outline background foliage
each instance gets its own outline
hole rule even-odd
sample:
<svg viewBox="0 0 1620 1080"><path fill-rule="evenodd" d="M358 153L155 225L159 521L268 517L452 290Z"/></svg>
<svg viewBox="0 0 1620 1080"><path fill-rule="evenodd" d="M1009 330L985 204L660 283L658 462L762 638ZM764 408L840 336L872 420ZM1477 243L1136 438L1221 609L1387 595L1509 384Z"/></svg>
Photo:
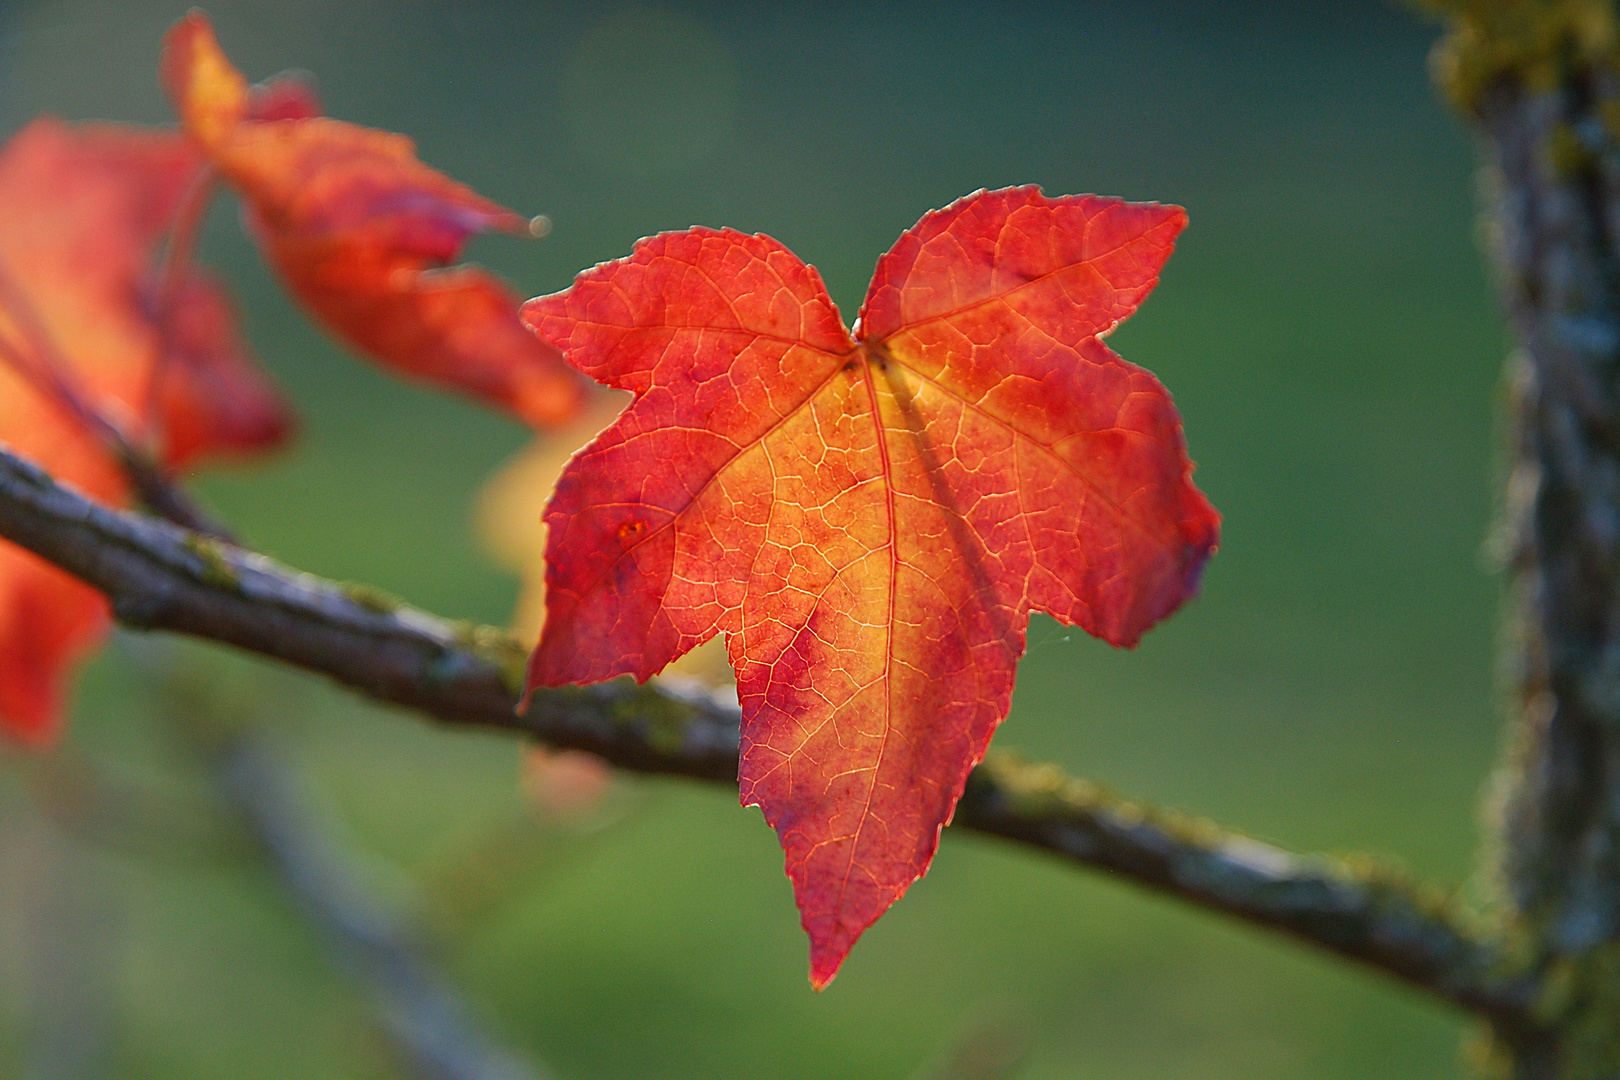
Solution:
<svg viewBox="0 0 1620 1080"><path fill-rule="evenodd" d="M470 253L538 294L650 232L699 223L770 232L816 265L851 316L876 256L923 211L978 187L1022 183L1183 203L1193 219L1158 291L1114 344L1175 392L1203 486L1228 522L1202 598L1127 655L1038 619L1011 718L996 743L1297 848L1383 848L1458 884L1471 871L1476 794L1496 750L1491 664L1495 585L1483 571L1494 385L1503 344L1473 237L1472 148L1429 90L1423 63L1433 30L1382 4L1054 5L1012 13L931 5L751 7L218 1L209 7L227 50L253 78L295 65L315 71L332 114L414 135L425 159L504 203L557 222L543 244L485 238ZM1023 1077L1427 1077L1453 1074L1460 1020L1373 976L1008 847L948 835L934 870L867 938L827 994L804 987L803 946L773 835L721 789L623 780L600 828L501 832L519 811L516 749L507 737L439 733L294 676L188 646L182 651L287 730L318 794L364 846L433 889L497 840L511 865L485 904L464 903L444 955L491 1027L565 1077L908 1077L987 1016L1028 1039ZM0 758L0 1074L18 1070L52 992L84 1009L84 1038L102 1040L120 1077L390 1076L362 1019L365 1010L261 861L150 828L142 847L73 841L36 809L42 765ZM209 225L203 256L234 279L254 345L304 411L303 440L272 467L208 477L203 497L251 543L304 569L373 583L441 613L504 622L516 585L479 555L468 523L478 487L527 437L517 426L345 360L275 289L225 203ZM0 135L39 113L167 122L154 73L159 36L182 7L160 3L7 0L0 8ZM152 645L125 636L88 670L66 749L157 789L202 798L196 758L157 706ZM40 951L64 925L101 928L71 937L84 977L64 990L40 974L75 970Z"/></svg>

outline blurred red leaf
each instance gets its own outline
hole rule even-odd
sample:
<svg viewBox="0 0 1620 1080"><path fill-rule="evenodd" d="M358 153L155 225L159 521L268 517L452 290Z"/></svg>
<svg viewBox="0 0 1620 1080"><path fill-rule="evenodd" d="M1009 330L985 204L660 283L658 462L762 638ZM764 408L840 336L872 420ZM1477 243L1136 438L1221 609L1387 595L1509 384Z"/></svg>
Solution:
<svg viewBox="0 0 1620 1080"><path fill-rule="evenodd" d="M1147 296L1186 219L1180 208L1088 196L1049 199L1031 186L972 195L925 217L880 260L852 338L816 273L770 237L699 228L642 240L629 257L583 272L568 291L528 301L524 319L587 375L636 395L623 415L570 462L547 509L548 615L530 670L531 687L591 682L627 673L643 680L717 632L725 634L742 704L741 801L759 805L779 835L811 947L811 982L830 981L856 938L925 871L967 778L1007 711L1031 611L1041 611L1125 647L1192 595L1217 539L1219 517L1191 482L1179 416L1154 376L1121 360L1101 340Z"/></svg>
<svg viewBox="0 0 1620 1080"><path fill-rule="evenodd" d="M155 251L203 170L202 158L183 136L111 125L72 126L42 118L20 131L0 152L0 441L96 499L116 504L128 501L129 487L112 452L74 408L89 407L135 442L158 443L164 466L177 470L205 456L256 451L280 442L290 430L290 416L249 360L236 332L231 303L210 277L186 265L176 269L174 296L167 298ZM22 550L0 542L0 726L27 742L46 742L57 727L68 671L105 631L108 615L101 595Z"/></svg>
<svg viewBox="0 0 1620 1080"><path fill-rule="evenodd" d="M286 79L255 91L222 53L206 16L193 12L174 26L165 41L161 78L187 129L223 176L242 194L266 256L316 318L351 345L398 371L470 394L540 426L561 423L576 413L583 386L553 348L525 331L518 318L518 297L492 274L473 266L449 267L470 235L493 229L523 233L528 222L419 162L408 138L317 116L312 91Z"/></svg>

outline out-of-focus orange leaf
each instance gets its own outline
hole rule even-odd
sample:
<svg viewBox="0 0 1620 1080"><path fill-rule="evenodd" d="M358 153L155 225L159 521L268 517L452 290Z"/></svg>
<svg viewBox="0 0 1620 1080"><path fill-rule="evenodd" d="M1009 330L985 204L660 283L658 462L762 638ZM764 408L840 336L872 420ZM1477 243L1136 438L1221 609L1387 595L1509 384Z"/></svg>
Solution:
<svg viewBox="0 0 1620 1080"><path fill-rule="evenodd" d="M182 135L107 125L71 126L45 118L21 130L0 152L0 441L96 499L116 504L128 501L128 484L109 450L51 385L54 378L136 442L157 442L164 465L175 470L205 456L261 450L280 442L291 428L288 411L253 367L238 337L230 302L213 279L194 269L180 268L173 297L165 297L156 250L204 166L199 154ZM0 542L0 727L27 742L46 742L58 724L67 673L104 634L108 614L100 594L18 548Z"/></svg>
<svg viewBox="0 0 1620 1080"><path fill-rule="evenodd" d="M530 668L530 687L592 682L627 673L644 680L697 644L724 633L742 701L741 795L777 829L811 946L811 983L826 985L859 935L925 871L967 778L1006 713L1032 610L1127 647L1192 594L1218 538L1218 515L1193 485L1177 410L1156 378L1116 356L1101 340L1150 292L1186 218L1180 208L1088 196L1049 199L1028 187L976 193L925 217L880 260L853 335L845 328L817 273L770 237L701 228L641 240L629 257L583 272L568 291L528 302L524 319L594 379L636 395L619 419L569 462L547 511L548 617Z"/></svg>
<svg viewBox="0 0 1620 1080"><path fill-rule="evenodd" d="M204 14L194 12L175 25L165 43L161 78L186 127L222 175L242 194L265 254L307 309L342 339L397 371L470 394L540 426L566 422L577 410L584 387L554 348L525 331L518 320L518 297L494 275L474 266L449 267L470 235L487 230L526 231L527 221L418 161L408 138L309 114L319 108L310 92L284 80L255 92L224 55Z"/></svg>
<svg viewBox="0 0 1620 1080"><path fill-rule="evenodd" d="M247 118L260 121L303 120L320 116L323 110L315 89L303 74L293 73L276 77L250 88L247 109Z"/></svg>
<svg viewBox="0 0 1620 1080"><path fill-rule="evenodd" d="M612 780L611 769L601 758L578 750L555 750L537 745L524 748L520 768L520 789L526 801L538 811L561 818L580 818L596 808Z"/></svg>
<svg viewBox="0 0 1620 1080"><path fill-rule="evenodd" d="M269 389L258 369L251 364L238 338L236 310L221 284L200 269L193 271L174 299L167 330L168 366L159 377L160 406L164 433L164 462L172 469L182 468L203 455L251 453L282 444L291 432L291 413Z"/></svg>
<svg viewBox="0 0 1620 1080"><path fill-rule="evenodd" d="M537 641L544 616L544 509L551 492L569 458L611 423L626 403L627 395L599 391L570 425L541 434L488 481L478 500L475 526L484 547L499 565L520 577L523 588L510 622L511 632L530 642Z"/></svg>
<svg viewBox="0 0 1620 1080"><path fill-rule="evenodd" d="M538 640L545 617L545 539L544 510L559 476L571 457L615 419L628 401L628 394L598 391L577 419L565 427L542 434L489 481L480 497L477 515L477 530L487 550L503 567L519 576L523 586L509 626L517 637L532 642ZM662 673L696 680L712 689L732 683L732 673L721 638L716 637L675 659Z"/></svg>

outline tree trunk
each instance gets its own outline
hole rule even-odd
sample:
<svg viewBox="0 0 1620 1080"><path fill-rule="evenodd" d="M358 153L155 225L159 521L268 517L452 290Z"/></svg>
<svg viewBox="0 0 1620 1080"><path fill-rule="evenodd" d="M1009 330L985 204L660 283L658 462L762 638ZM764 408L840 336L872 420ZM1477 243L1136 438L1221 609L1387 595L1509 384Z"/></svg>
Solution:
<svg viewBox="0 0 1620 1080"><path fill-rule="evenodd" d="M1613 9L1608 1L1452 3L1452 32L1436 53L1436 76L1482 134L1490 180L1488 214L1502 294L1518 345L1507 366L1510 453L1504 491L1502 551L1511 575L1504 639L1505 680L1513 694L1506 758L1498 778L1487 867L1505 933L1539 989L1532 1022L1493 1026L1482 1057L1488 1074L1522 1080L1583 1080L1620 1077L1620 261L1620 147Z"/></svg>

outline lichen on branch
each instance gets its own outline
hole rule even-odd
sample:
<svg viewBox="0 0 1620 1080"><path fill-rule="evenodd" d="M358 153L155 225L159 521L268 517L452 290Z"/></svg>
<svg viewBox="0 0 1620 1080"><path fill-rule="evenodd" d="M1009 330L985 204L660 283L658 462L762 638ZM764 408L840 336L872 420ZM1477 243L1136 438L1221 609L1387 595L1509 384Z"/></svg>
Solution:
<svg viewBox="0 0 1620 1080"><path fill-rule="evenodd" d="M58 484L35 466L0 449L0 536L30 550L106 593L119 620L135 628L177 632L224 643L318 672L376 700L401 705L453 725L496 727L536 738L555 747L587 750L625 770L736 784L740 714L736 705L690 685L625 680L536 692L523 716L515 712L519 646L499 630L449 622L417 610L353 597L353 588L287 569L260 555L198 536L173 524L103 507ZM1508 1025L1526 1025L1539 988L1504 967L1500 944L1477 933L1431 890L1394 875L1332 860L1299 856L1188 818L1125 800L1050 767L993 757L972 773L952 826L1019 842L1068 860L1307 941L1410 983L1460 1007Z"/></svg>
<svg viewBox="0 0 1620 1080"><path fill-rule="evenodd" d="M1551 91L1561 85L1564 74L1571 66L1616 68L1620 55L1620 37L1611 0L1421 0L1422 6L1446 18L1448 30L1431 55L1432 76L1457 110L1469 116L1478 116L1486 91L1506 76L1533 92Z"/></svg>

